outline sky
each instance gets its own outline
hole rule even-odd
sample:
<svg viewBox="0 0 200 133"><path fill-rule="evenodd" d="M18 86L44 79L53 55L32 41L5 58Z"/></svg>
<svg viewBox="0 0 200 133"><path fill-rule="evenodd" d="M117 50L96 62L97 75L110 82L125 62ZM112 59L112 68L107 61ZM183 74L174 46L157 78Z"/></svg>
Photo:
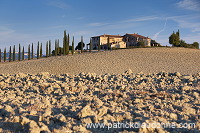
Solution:
<svg viewBox="0 0 200 133"><path fill-rule="evenodd" d="M50 39L53 43L57 38L62 42L64 29L70 34L70 37L75 36L75 46L81 39L82 35L84 39L84 43L89 43L90 37L104 34L119 35L117 34L123 35L127 33L131 34L135 33L152 38L162 45L170 45L168 39L172 32L180 30L180 37L188 43L198 42L200 43L200 0L133 0L61 0L0 0L0 47L1 49L20 44L26 47L33 42L36 45L39 40L43 45Z"/></svg>

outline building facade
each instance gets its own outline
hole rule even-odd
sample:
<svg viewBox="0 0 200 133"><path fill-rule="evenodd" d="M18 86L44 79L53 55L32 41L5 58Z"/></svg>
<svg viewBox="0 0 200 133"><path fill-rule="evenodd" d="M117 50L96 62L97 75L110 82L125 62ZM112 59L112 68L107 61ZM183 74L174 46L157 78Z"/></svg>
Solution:
<svg viewBox="0 0 200 133"><path fill-rule="evenodd" d="M125 34L124 36L116 35L109 35L103 34L105 35L96 36L91 38L92 40L93 49L98 49L98 44L100 43L101 50L102 49L107 49L108 47L108 39L109 37L109 42L112 48L114 47L117 48L125 48L131 46L137 46L138 44L138 42L142 42L146 45L144 46L151 46L151 39L147 37L142 36L137 34Z"/></svg>
<svg viewBox="0 0 200 133"><path fill-rule="evenodd" d="M122 41L125 41L127 45L127 47L132 46L137 46L139 42L143 42L145 45L146 46L151 46L151 39L147 37L142 36L138 34L125 34L124 36L124 40Z"/></svg>

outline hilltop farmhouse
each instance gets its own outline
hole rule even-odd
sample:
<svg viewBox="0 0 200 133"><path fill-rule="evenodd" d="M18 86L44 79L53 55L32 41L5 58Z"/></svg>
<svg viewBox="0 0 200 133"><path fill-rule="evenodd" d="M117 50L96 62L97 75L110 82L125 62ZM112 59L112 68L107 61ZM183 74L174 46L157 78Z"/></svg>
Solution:
<svg viewBox="0 0 200 133"><path fill-rule="evenodd" d="M132 46L138 46L138 42L142 42L146 45L144 46L153 46L157 44L151 44L151 40L153 39L134 33L136 34L130 34L126 33L124 36L116 35L108 35L106 34L98 36L95 36L91 38L92 40L93 49L98 49L98 45L100 42L101 49L107 49L108 45L107 46L108 41L108 37L112 48L114 47L117 48L124 48Z"/></svg>

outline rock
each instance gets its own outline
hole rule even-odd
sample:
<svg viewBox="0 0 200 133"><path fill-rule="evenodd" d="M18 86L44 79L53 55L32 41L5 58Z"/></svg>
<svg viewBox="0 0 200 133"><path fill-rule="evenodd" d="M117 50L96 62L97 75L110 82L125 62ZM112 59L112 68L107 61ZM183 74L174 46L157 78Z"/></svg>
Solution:
<svg viewBox="0 0 200 133"><path fill-rule="evenodd" d="M107 110L109 109L105 106L101 107L98 111L98 116L102 117L103 115L107 114Z"/></svg>
<svg viewBox="0 0 200 133"><path fill-rule="evenodd" d="M91 116L95 114L94 111L91 110L90 104L87 105L81 109L80 113L79 111L77 115L81 118L88 116Z"/></svg>
<svg viewBox="0 0 200 133"><path fill-rule="evenodd" d="M192 88L188 86L183 86L181 89L184 91L189 90Z"/></svg>
<svg viewBox="0 0 200 133"><path fill-rule="evenodd" d="M192 114L193 115L197 114L196 113L196 110L195 109L190 107L186 105L184 106L183 107L183 111L188 115Z"/></svg>
<svg viewBox="0 0 200 133"><path fill-rule="evenodd" d="M183 76L178 72L177 73L176 71L175 76L181 77L179 76Z"/></svg>
<svg viewBox="0 0 200 133"><path fill-rule="evenodd" d="M193 92L193 96L197 99L199 96L200 95L196 92Z"/></svg>
<svg viewBox="0 0 200 133"><path fill-rule="evenodd" d="M51 108L47 108L44 113L43 115L44 117L49 116L50 116L52 112Z"/></svg>
<svg viewBox="0 0 200 133"><path fill-rule="evenodd" d="M8 105L5 105L5 110L8 112L13 112L14 111L12 107Z"/></svg>
<svg viewBox="0 0 200 133"><path fill-rule="evenodd" d="M126 72L124 73L129 75L133 73L131 69L127 69L129 70L125 71Z"/></svg>
<svg viewBox="0 0 200 133"><path fill-rule="evenodd" d="M38 125L35 121L31 120L29 123L29 129L30 133L40 133L40 131L41 131L39 126Z"/></svg>
<svg viewBox="0 0 200 133"><path fill-rule="evenodd" d="M190 79L191 77L191 75L183 75L182 78L185 79Z"/></svg>
<svg viewBox="0 0 200 133"><path fill-rule="evenodd" d="M61 122L66 122L66 119L64 115L63 114L59 114L59 115L55 117Z"/></svg>
<svg viewBox="0 0 200 133"><path fill-rule="evenodd" d="M37 111L33 110L31 110L30 113L30 115L36 115L37 113Z"/></svg>
<svg viewBox="0 0 200 133"><path fill-rule="evenodd" d="M38 122L38 124L40 127L41 132L50 133L51 132L48 127L47 125L46 125L42 122Z"/></svg>
<svg viewBox="0 0 200 133"><path fill-rule="evenodd" d="M174 113L170 113L170 118L176 120L177 120L177 115Z"/></svg>
<svg viewBox="0 0 200 133"><path fill-rule="evenodd" d="M49 75L49 72L42 72L38 73L38 75L47 76Z"/></svg>

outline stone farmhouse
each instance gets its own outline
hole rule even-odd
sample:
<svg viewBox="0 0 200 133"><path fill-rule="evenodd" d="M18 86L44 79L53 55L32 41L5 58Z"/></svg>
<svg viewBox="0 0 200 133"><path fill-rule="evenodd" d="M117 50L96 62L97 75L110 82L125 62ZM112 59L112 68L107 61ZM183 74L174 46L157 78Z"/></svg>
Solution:
<svg viewBox="0 0 200 133"><path fill-rule="evenodd" d="M137 46L139 41L140 42L143 41L146 47L147 46L154 46L154 44L151 44L151 40L153 39L146 37L145 37L141 35L134 33L136 34L130 34L126 33L124 36L116 35L108 35L106 34L98 36L91 37L92 41L93 49L98 49L98 45L100 42L101 49L107 49L108 45L107 46L108 41L108 37L112 48L114 47L117 48L125 48L131 46Z"/></svg>

